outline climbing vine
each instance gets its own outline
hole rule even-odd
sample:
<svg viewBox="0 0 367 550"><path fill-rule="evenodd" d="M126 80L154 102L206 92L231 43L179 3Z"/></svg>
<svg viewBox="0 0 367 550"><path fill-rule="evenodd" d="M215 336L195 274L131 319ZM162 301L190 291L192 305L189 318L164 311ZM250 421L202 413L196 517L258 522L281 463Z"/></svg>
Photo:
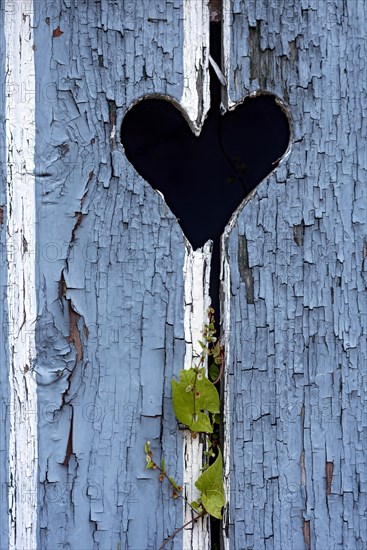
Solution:
<svg viewBox="0 0 367 550"><path fill-rule="evenodd" d="M222 455L219 444L220 402L219 396L216 386L222 375L224 363L224 349L216 335L214 315L214 308L208 308L208 322L204 325L202 341L198 341L202 351L196 363L189 369L184 369L179 372L179 380L171 380L173 405L177 420L189 428L194 438L199 433L204 435L205 439L204 464L202 473L195 483L196 488L201 492L196 501L189 503L183 494L183 488L167 472L163 458L159 466L154 460L149 441L145 443L144 448L147 463L145 468L159 471L158 479L161 483L166 479L170 484L173 499L183 498L191 508L193 512L193 518L187 523L173 532L160 547L161 548L179 532L188 525L195 522L201 517L208 514L218 519L222 519L222 509L225 504L223 481L223 464ZM206 364L207 362L208 378L206 374Z"/></svg>

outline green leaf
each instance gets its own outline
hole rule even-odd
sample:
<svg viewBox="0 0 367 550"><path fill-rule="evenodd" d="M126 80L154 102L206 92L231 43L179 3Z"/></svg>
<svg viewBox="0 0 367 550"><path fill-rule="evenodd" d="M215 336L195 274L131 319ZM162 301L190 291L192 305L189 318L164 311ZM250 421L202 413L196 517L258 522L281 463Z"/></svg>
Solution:
<svg viewBox="0 0 367 550"><path fill-rule="evenodd" d="M209 514L218 519L222 519L222 508L225 504L225 500L222 475L223 477L223 464L222 455L220 450L218 447L218 455L215 461L199 478L196 482L195 485L201 493L201 498L204 508Z"/></svg>
<svg viewBox="0 0 367 550"><path fill-rule="evenodd" d="M144 445L144 450L145 454L148 454L150 451L150 443L148 440Z"/></svg>
<svg viewBox="0 0 367 550"><path fill-rule="evenodd" d="M213 357L217 357L221 355L221 348L219 340L214 347L212 351Z"/></svg>
<svg viewBox="0 0 367 550"><path fill-rule="evenodd" d="M191 501L191 506L197 513L201 513L203 510L201 501L193 501L192 503Z"/></svg>
<svg viewBox="0 0 367 550"><path fill-rule="evenodd" d="M165 462L163 458L161 461L161 468L162 472L165 472Z"/></svg>
<svg viewBox="0 0 367 550"><path fill-rule="evenodd" d="M220 372L220 368L214 361L209 367L209 375L211 379L211 380L215 381L218 377Z"/></svg>
<svg viewBox="0 0 367 550"><path fill-rule="evenodd" d="M186 425L192 432L201 432L212 433L213 429L210 417L208 416L207 412L216 413L220 413L220 405L218 392L213 384L206 378L204 368L196 370L192 368L187 370L180 370L180 381L171 380L172 390L173 404L176 417L178 421Z"/></svg>

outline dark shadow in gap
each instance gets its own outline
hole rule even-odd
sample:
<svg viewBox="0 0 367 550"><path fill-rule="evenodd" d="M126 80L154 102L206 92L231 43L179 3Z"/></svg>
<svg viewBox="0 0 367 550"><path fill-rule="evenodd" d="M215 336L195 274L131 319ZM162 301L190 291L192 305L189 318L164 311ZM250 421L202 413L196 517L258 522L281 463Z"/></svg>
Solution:
<svg viewBox="0 0 367 550"><path fill-rule="evenodd" d="M289 127L287 118L272 96L266 95L251 99L247 99L233 111L222 116L217 104L211 108L199 138L195 136L179 110L171 102L160 99L148 99L140 102L127 113L122 124L121 136L127 157L141 176L163 194L168 205L177 218L184 232L194 249L203 246L208 239L218 240L233 213L247 195L274 169L276 161L280 159L286 150L289 142Z"/></svg>
<svg viewBox="0 0 367 550"><path fill-rule="evenodd" d="M160 99L148 99L140 102L127 113L122 124L121 137L128 160L133 164L138 173L156 189L162 192L168 205L177 218L184 232L194 249L202 246L208 239L212 239L214 244L211 278L211 294L214 309L218 312L219 276L219 248L220 238L231 216L245 198L273 169L288 147L290 134L288 120L282 109L277 105L273 96L265 95L246 100L233 111L221 116L217 101L212 106L199 137L195 136L180 111L168 101Z"/></svg>

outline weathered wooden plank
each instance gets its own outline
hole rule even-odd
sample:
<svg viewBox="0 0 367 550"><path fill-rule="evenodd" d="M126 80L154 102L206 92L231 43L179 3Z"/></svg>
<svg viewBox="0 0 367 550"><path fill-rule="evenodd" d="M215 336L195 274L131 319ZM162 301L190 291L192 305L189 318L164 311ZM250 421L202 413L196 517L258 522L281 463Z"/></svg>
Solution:
<svg viewBox="0 0 367 550"><path fill-rule="evenodd" d="M6 294L7 280L6 260L7 256L6 241L6 211L5 207L6 201L6 156L5 133L0 131L0 359L0 446L0 490L1 494L0 515L0 537L1 541L7 541L9 536L9 529L7 511L8 485L9 442L10 408L9 379L7 367L8 362L8 314ZM4 10L0 10L0 98L0 124L3 129L5 122L5 101L6 45L4 29Z"/></svg>
<svg viewBox="0 0 367 550"><path fill-rule="evenodd" d="M170 379L184 366L186 349L184 272L192 250L162 198L141 179L126 160L118 134L123 115L133 103L151 93L182 101L194 128L198 128L207 108L207 53L201 42L209 37L202 29L209 19L201 2L162 1L142 2L126 0L122 3L103 2L54 2L46 11L36 4L35 52L37 81L48 98L37 103L37 159L40 167L37 180L39 271L37 342L37 370L39 413L39 548L71 547L106 548L156 548L184 519L183 502L170 500L168 488L162 489L154 473L145 471L143 441L150 440L157 459L163 451L171 475L183 480L183 458L192 451L177 426L172 409ZM194 542L198 549L207 538L206 530L199 526L196 531L178 535L174 548ZM203 313L195 308L190 317L197 322ZM192 44L185 35L189 32L197 35Z"/></svg>
<svg viewBox="0 0 367 550"><path fill-rule="evenodd" d="M226 519L227 548L283 548L361 549L367 546L366 488L367 424L365 410L367 391L366 367L367 363L366 238L367 231L366 150L366 40L362 26L367 16L365 2L261 1L226 1L224 10L225 70L229 85L227 103L231 108L246 95L263 91L274 93L287 105L294 126L291 153L258 188L251 200L240 209L223 242L224 304L227 366L225 411L227 440L226 457L227 488L230 498Z"/></svg>
<svg viewBox="0 0 367 550"><path fill-rule="evenodd" d="M2 152L6 159L6 204L3 208L3 216L6 220L6 263L7 269L5 282L6 294L6 313L7 333L4 343L7 348L2 358L8 361L2 365L3 375L9 379L5 382L6 400L2 404L5 414L4 428L8 431L5 439L7 446L4 454L6 462L6 477L2 486L2 520L7 524L8 546L12 548L35 548L37 536L37 461L38 457L37 436L37 394L34 368L36 356L35 336L34 327L37 315L36 302L36 268L35 264L36 236L35 167L34 159L35 137L35 99L33 91L35 86L33 36L33 14L14 10L7 2L2 5L2 20L5 39L5 70L3 76L5 87L3 114L5 120Z"/></svg>
<svg viewBox="0 0 367 550"><path fill-rule="evenodd" d="M190 369L195 361L197 365L197 359L201 354L201 348L197 341L202 338L202 329L207 320L207 311L210 304L209 289L211 258L212 247L209 241L203 248L197 250L192 253L189 246L185 259L184 274L185 304L185 313L184 317L186 350L184 368ZM184 430L184 468L183 475L186 497L189 503L198 499L199 493L195 486L195 482L200 476L203 464L202 459L204 448L200 437L193 438L190 430ZM195 548L204 550L210 547L210 525L208 517L203 517L194 526L189 525L183 534L183 549ZM188 523L192 518L192 512L189 506L186 506L184 524Z"/></svg>

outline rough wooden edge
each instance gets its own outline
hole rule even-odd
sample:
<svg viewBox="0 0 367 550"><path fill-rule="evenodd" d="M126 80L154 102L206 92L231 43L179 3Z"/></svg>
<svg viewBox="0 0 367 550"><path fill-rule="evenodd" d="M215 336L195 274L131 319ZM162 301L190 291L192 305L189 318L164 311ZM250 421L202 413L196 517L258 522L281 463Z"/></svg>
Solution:
<svg viewBox="0 0 367 550"><path fill-rule="evenodd" d="M189 369L202 352L198 342L202 337L203 326L206 321L206 313L210 303L209 293L210 269L212 242L208 241L203 248L194 251L189 243L186 250L184 269L185 295L185 304L184 321L186 352L185 357L185 368ZM189 502L195 501L199 494L195 487L195 482L200 475L202 466L203 443L200 437L193 439L190 431L185 429L184 436L184 489ZM195 524L184 530L183 541L183 548L188 550L192 548L203 550L210 548L210 530L208 517L204 517ZM193 517L191 507L185 506L183 523L187 523Z"/></svg>
<svg viewBox="0 0 367 550"><path fill-rule="evenodd" d="M221 248L222 252L220 281L222 281L221 296L222 294L221 313L223 340L225 351L225 363L223 379L223 390L222 394L223 398L223 453L224 467L223 471L224 481L224 489L226 497L226 505L223 516L223 528L222 533L224 550L231 550L228 534L229 516L229 501L231 493L230 478L230 465L229 454L231 446L230 434L231 418L231 401L229 373L229 365L232 360L230 330L230 305L231 301L230 282L230 265L225 250L227 238L227 230L222 237L221 242Z"/></svg>
<svg viewBox="0 0 367 550"><path fill-rule="evenodd" d="M8 270L7 289L9 324L8 344L9 348L10 423L9 444L9 484L8 491L9 519L9 549L36 548L37 534L37 482L38 462L37 419L37 397L35 375L33 371L35 356L36 284L35 256L36 246L34 149L35 145L35 92L36 88L34 62L33 37L33 10L12 10L11 5L9 10L5 9L4 24L6 39L6 88L14 92L6 95L6 139L7 161L7 254Z"/></svg>
<svg viewBox="0 0 367 550"><path fill-rule="evenodd" d="M229 23L229 17L231 13L231 0L222 0L222 66L222 70L228 84L228 76L230 68L230 60L231 38L231 27ZM235 102L232 102L227 89L225 89L222 95L222 105L223 111L230 110L235 107Z"/></svg>
<svg viewBox="0 0 367 550"><path fill-rule="evenodd" d="M187 114L187 119L195 135L199 135L204 121L210 106L209 71L209 26L210 22L209 9L206 0L193 1L191 0L184 0L183 4L184 22L184 37L183 52L184 74L184 88L182 97L180 103L183 109Z"/></svg>

